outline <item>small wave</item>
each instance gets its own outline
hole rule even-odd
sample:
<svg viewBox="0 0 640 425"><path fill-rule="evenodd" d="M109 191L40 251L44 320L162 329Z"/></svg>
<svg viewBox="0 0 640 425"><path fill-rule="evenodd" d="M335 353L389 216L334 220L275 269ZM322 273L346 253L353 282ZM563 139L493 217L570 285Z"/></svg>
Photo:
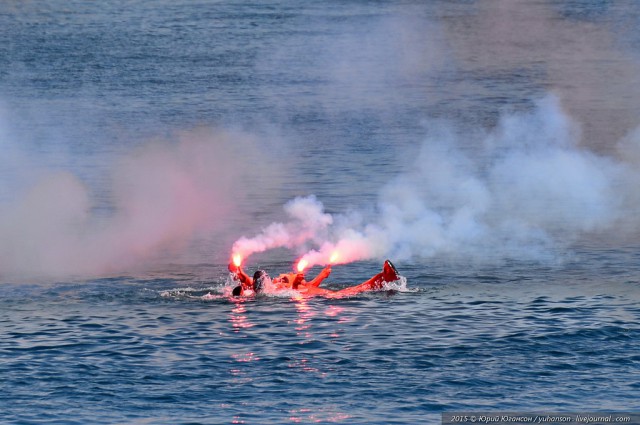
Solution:
<svg viewBox="0 0 640 425"><path fill-rule="evenodd" d="M163 290L158 293L162 298L177 299L196 299L211 300L225 297L225 291L226 287L214 286L203 288L183 287ZM229 295L232 288L228 288Z"/></svg>
<svg viewBox="0 0 640 425"><path fill-rule="evenodd" d="M385 282L382 289L384 291L408 292L418 292L420 288L409 288L407 285L407 278L401 275L398 280L391 282Z"/></svg>

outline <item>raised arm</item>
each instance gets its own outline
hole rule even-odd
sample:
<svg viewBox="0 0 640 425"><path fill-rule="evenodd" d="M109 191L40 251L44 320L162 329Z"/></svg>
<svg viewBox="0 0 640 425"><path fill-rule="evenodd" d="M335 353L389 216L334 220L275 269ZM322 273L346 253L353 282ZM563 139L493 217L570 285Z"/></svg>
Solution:
<svg viewBox="0 0 640 425"><path fill-rule="evenodd" d="M241 282L243 289L252 289L253 283L253 279L244 272L240 266L236 266L232 263L229 263L228 268L230 272L234 274L234 278Z"/></svg>
<svg viewBox="0 0 640 425"><path fill-rule="evenodd" d="M310 281L307 281L306 284L307 286L318 287L322 282L325 279L330 275L331 271L331 266L327 265L315 278Z"/></svg>

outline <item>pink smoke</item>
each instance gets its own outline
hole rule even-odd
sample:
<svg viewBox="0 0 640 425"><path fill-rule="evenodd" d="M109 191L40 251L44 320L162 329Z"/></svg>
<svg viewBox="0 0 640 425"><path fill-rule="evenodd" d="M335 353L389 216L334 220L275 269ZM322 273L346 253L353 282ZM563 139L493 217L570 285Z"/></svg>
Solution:
<svg viewBox="0 0 640 425"><path fill-rule="evenodd" d="M183 133L174 141L153 141L131 152L112 165L108 187L101 188L101 193L110 194L111 213L95 212L93 193L81 179L69 171L38 170L41 178L16 200L0 205L0 274L15 279L33 276L56 277L104 275L147 268L160 261L178 262L182 255L190 255L190 247L195 241L228 231L230 219L238 214L238 204L244 202L249 190L260 190L260 184L272 185L278 172L255 160L255 154L266 156L257 139L246 134L202 129ZM259 182L250 188L243 182L247 177ZM195 261L205 261L209 258L200 258Z"/></svg>

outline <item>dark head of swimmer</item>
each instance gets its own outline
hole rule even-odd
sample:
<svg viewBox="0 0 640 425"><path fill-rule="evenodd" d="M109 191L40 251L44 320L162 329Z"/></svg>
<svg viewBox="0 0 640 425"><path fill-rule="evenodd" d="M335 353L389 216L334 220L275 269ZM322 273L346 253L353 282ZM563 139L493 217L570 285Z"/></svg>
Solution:
<svg viewBox="0 0 640 425"><path fill-rule="evenodd" d="M258 270L254 273L253 280L253 290L256 294L260 293L264 290L266 285L265 283L268 278L269 280L269 276L266 271L262 270Z"/></svg>
<svg viewBox="0 0 640 425"><path fill-rule="evenodd" d="M253 279L252 288L255 294L262 293L266 285L265 283L266 279L269 279L269 275L263 270L257 270L254 274ZM242 296L242 285L237 285L232 291L232 296Z"/></svg>

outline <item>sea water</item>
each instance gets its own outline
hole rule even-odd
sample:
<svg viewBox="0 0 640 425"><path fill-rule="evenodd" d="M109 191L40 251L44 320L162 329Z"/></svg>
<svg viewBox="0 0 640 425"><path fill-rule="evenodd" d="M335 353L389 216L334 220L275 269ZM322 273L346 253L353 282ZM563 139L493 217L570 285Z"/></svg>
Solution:
<svg viewBox="0 0 640 425"><path fill-rule="evenodd" d="M0 7L0 196L3 219L0 265L0 422L25 424L324 423L439 423L442 411L635 411L640 397L640 251L634 233L634 210L624 209L618 226L630 226L625 238L609 238L595 226L564 233L570 222L552 223L543 245L525 237L511 255L453 244L392 258L408 284L401 290L373 292L342 299L302 299L285 294L239 299L227 297L229 283L226 265L232 242L282 218L282 205L293 197L314 194L332 214L374 214L382 188L416 166L414 158L434 127L444 126L464 135L456 147L483 164L476 147L509 114L523 114L526 122L541 97L557 96L568 119L577 126L579 151L616 159L615 146L639 125L638 80L639 10L634 1L483 2L479 1L218 2L121 0L105 2L4 1ZM143 225L118 227L110 221L123 207L121 191L141 180L149 183L139 194L153 193L164 171L145 179L147 162L134 162L150 150L217 138L222 133L239 151L222 158L251 158L240 177L259 167L261 178L230 184L223 177L238 174L222 160L209 166L226 170L197 188L231 187L222 204L234 206L232 212L214 210L212 227L180 221L189 210L179 210L170 222L182 223L178 233L163 233L166 222L146 233L135 233ZM64 204L78 203L77 193L87 193L85 225L95 230L78 251L69 229L46 224L50 215L68 217L55 198L66 196ZM362 282L381 269L380 258L335 266L327 287L337 289ZM290 270L296 254L278 249L247 260L248 269L263 267L273 274ZM17 209L39 183L60 172L70 174L38 208ZM120 163L129 157L142 173L120 172ZM84 251L113 256L110 268ZM111 245L101 226L128 243ZM192 199L170 197L162 208ZM112 182L124 174L122 187Z"/></svg>

